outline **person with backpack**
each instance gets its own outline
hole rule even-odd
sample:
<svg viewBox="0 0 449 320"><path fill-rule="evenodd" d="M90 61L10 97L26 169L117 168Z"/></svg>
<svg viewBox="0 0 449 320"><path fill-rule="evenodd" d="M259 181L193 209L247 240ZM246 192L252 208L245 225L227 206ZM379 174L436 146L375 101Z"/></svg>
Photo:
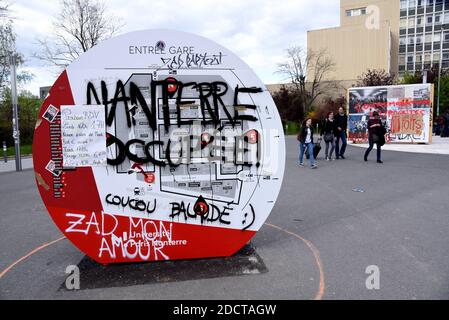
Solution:
<svg viewBox="0 0 449 320"><path fill-rule="evenodd" d="M383 164L383 162L381 159L381 148L385 143L385 138L386 130L381 120L378 111L373 111L373 117L368 120L369 146L365 153L364 157L364 161L367 162L369 154L372 150L375 143L377 146L377 163Z"/></svg>
<svg viewBox="0 0 449 320"><path fill-rule="evenodd" d="M336 129L335 125L334 114L333 112L329 112L326 118L323 123L321 131L321 136L323 137L324 135L325 146L326 144L325 151L325 160L328 161L334 160L332 157L335 147L335 138L334 133ZM331 146L330 153L329 150L329 146Z"/></svg>
<svg viewBox="0 0 449 320"><path fill-rule="evenodd" d="M313 136L312 119L308 117L304 122L299 133L297 138L299 142L299 166L304 167L304 154L306 149L308 150L309 156L310 165L312 169L316 169L317 167L314 156L314 145Z"/></svg>
<svg viewBox="0 0 449 320"><path fill-rule="evenodd" d="M335 146L336 159L345 159L344 155L346 150L347 143L347 139L346 134L347 128L348 118L344 111L343 107L340 107L339 110L338 114L334 117L335 119L335 128L334 132L336 139L336 148ZM340 147L340 139L342 141L341 150Z"/></svg>

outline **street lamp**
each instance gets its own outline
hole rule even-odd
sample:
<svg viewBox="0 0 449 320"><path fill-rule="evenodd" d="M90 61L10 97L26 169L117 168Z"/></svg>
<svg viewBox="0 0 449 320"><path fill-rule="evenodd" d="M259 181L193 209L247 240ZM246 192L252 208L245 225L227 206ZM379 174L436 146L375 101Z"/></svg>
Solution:
<svg viewBox="0 0 449 320"><path fill-rule="evenodd" d="M18 112L17 89L17 84L16 67L17 63L15 54L12 54L10 58L11 74L11 90L12 100L13 122L13 137L15 145L15 155L16 171L22 171L22 167L20 149L20 138L19 119Z"/></svg>

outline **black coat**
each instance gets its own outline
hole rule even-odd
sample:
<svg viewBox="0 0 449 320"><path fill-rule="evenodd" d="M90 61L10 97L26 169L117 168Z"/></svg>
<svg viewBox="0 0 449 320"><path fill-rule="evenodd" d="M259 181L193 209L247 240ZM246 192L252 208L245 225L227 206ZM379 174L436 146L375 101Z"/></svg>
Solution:
<svg viewBox="0 0 449 320"><path fill-rule="evenodd" d="M336 122L335 120L332 122L327 119L326 118L323 122L321 130L321 135L332 133L334 133L336 129Z"/></svg>
<svg viewBox="0 0 449 320"><path fill-rule="evenodd" d="M348 118L346 114L342 115L338 114L334 116L335 128L334 134L338 135L341 131L337 130L339 126L342 130L342 132L346 132L347 128Z"/></svg>
<svg viewBox="0 0 449 320"><path fill-rule="evenodd" d="M304 144L307 136L307 126L302 126L302 127L299 134L298 135L298 141ZM314 128L310 127L311 133L311 143L314 143L313 134L313 129Z"/></svg>
<svg viewBox="0 0 449 320"><path fill-rule="evenodd" d="M381 145L385 144L385 139L386 129L380 119L376 119L372 118L374 119L369 119L368 122L367 127L368 125L369 139L371 140L373 139L373 135L376 135L380 138L377 142L381 144ZM380 124L382 126L378 127L375 127L371 128L371 126L376 124Z"/></svg>
<svg viewBox="0 0 449 320"><path fill-rule="evenodd" d="M374 119L369 119L367 125L368 127L369 137L372 137L373 134L380 136L384 134L383 131L383 125L380 119L376 119L372 118ZM379 127L375 127L371 128L372 125L376 125L374 124L378 124L382 125Z"/></svg>

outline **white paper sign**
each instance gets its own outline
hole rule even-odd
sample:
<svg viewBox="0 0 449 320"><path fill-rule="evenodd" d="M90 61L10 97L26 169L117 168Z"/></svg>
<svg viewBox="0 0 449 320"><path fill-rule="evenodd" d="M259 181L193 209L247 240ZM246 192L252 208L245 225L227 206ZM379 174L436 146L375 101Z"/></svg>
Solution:
<svg viewBox="0 0 449 320"><path fill-rule="evenodd" d="M82 105L78 106L61 106L61 128L63 155L63 167L80 167L103 166L107 164L106 130L105 121L105 107L102 105L91 105L87 106Z"/></svg>

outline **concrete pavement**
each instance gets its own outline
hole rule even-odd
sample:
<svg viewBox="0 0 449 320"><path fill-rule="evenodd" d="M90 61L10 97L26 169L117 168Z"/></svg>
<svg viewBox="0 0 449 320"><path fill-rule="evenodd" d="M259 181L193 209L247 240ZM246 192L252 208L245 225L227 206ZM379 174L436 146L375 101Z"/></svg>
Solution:
<svg viewBox="0 0 449 320"><path fill-rule="evenodd" d="M449 155L449 138L442 138L439 136L433 136L432 143L430 144L387 144L382 147L383 150L395 151L411 153L436 154ZM368 148L368 144L350 144L356 147Z"/></svg>
<svg viewBox="0 0 449 320"><path fill-rule="evenodd" d="M83 277L81 273L81 290L69 291L60 289L66 278L65 270L68 265L78 265L85 257L65 239L48 246L17 264L0 278L0 299L39 299L231 299L312 299L316 297L326 299L449 299L449 205L447 199L449 187L449 165L448 156L385 151L383 155L384 165L378 165L375 161L363 162L363 149L348 146L347 160L328 162L318 159L319 168L315 170L297 167L297 144L294 137L287 137L287 154L285 178L279 199L265 226L255 236L252 243L268 271L263 273L209 278L198 278L193 263L190 269L192 277L177 281L121 286L110 279L108 286L83 290ZM32 170L19 173L13 172L0 174L1 211L0 216L0 272L37 247L61 237L45 210L36 188ZM377 266L380 271L380 290L368 290L365 283L369 275L366 271L368 266ZM120 277L135 277L138 273L130 274L123 272ZM151 264L145 264L149 271L157 269ZM357 188L364 189L363 193L352 191ZM109 266L114 269L120 273L119 267ZM171 262L171 270L178 262Z"/></svg>
<svg viewBox="0 0 449 320"><path fill-rule="evenodd" d="M3 162L5 161L0 162L0 173L7 172L11 172L16 170L15 158L9 158L7 163ZM33 168L33 162L31 157L24 157L26 158L22 158L22 169L25 170Z"/></svg>

